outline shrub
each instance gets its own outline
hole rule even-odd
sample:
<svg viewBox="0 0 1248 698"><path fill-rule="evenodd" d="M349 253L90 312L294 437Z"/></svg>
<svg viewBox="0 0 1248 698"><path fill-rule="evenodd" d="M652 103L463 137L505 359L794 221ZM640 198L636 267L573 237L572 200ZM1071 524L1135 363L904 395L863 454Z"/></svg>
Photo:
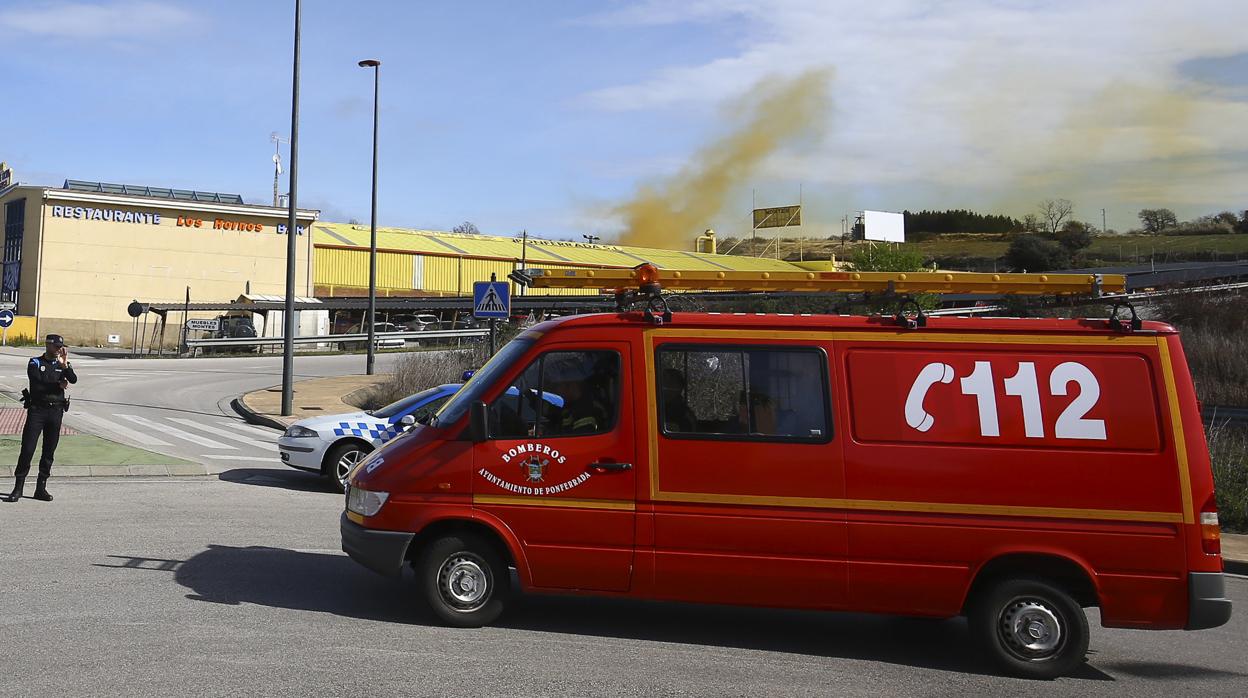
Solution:
<svg viewBox="0 0 1248 698"><path fill-rule="evenodd" d="M924 257L920 251L900 244L895 245L883 244L863 246L855 249L847 261L855 271L885 271L908 272L923 270Z"/></svg>
<svg viewBox="0 0 1248 698"><path fill-rule="evenodd" d="M1005 263L1016 271L1043 272L1063 267L1067 264L1069 257L1066 251L1055 242L1030 233L1018 237L1011 243L1004 258Z"/></svg>
<svg viewBox="0 0 1248 698"><path fill-rule="evenodd" d="M489 359L488 342L483 341L464 349L454 349L412 352L404 355L398 362L395 371L384 381L372 387L360 400L359 406L364 409L376 409L407 396L441 384L461 382L463 371L471 369L478 369ZM496 346L499 350L519 332L520 328L501 322L497 327Z"/></svg>

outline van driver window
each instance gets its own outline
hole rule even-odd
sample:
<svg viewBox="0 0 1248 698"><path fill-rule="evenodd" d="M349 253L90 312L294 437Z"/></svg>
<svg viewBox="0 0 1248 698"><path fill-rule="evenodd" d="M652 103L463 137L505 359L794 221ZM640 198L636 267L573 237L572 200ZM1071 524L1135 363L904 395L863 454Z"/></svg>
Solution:
<svg viewBox="0 0 1248 698"><path fill-rule="evenodd" d="M664 434L677 437L715 437L733 440L768 440L826 442L831 435L828 407L826 357L820 350L740 347L661 347L657 353L659 404L659 419Z"/></svg>
<svg viewBox="0 0 1248 698"><path fill-rule="evenodd" d="M620 363L619 354L610 351L547 352L531 363L504 393L490 405L491 438L510 439L579 436L606 433L612 429L618 402Z"/></svg>

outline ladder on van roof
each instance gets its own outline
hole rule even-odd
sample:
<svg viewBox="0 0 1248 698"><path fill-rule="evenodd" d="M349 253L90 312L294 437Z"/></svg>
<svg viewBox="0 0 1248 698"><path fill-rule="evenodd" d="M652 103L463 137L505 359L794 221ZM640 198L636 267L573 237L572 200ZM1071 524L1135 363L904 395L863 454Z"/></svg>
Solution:
<svg viewBox="0 0 1248 698"><path fill-rule="evenodd" d="M781 291L918 294L977 293L999 295L1081 295L1094 297L1126 291L1126 277L1120 274L1069 274L934 272L930 271L910 272L777 271L663 271L651 264L643 264L631 269L528 269L513 276L516 281L534 288L554 288L601 289L605 291L640 289L644 293L665 290Z"/></svg>

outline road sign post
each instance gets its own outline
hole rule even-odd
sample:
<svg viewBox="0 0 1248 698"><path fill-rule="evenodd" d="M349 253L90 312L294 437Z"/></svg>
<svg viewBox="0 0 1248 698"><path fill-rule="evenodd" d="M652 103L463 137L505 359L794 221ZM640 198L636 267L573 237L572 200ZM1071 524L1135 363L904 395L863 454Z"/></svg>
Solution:
<svg viewBox="0 0 1248 698"><path fill-rule="evenodd" d="M4 308L0 310L0 345L7 346L7 329L14 323L15 317L13 310L8 308Z"/></svg>
<svg viewBox="0 0 1248 698"><path fill-rule="evenodd" d="M510 315L510 282L497 282L496 274L492 273L490 281L474 282L473 291L473 317L479 319L488 319L490 329L489 350L492 357L496 348L496 320L501 319L508 319Z"/></svg>

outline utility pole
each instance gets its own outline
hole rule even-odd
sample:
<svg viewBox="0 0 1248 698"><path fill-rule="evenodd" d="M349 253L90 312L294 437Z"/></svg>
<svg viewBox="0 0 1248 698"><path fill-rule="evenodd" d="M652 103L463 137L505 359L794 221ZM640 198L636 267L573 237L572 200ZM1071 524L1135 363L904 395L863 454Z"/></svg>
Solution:
<svg viewBox="0 0 1248 698"><path fill-rule="evenodd" d="M1102 207L1102 234L1105 235L1107 231L1106 220L1106 209Z"/></svg>
<svg viewBox="0 0 1248 698"><path fill-rule="evenodd" d="M366 363L366 375L373 375L375 370L376 290L377 264L377 187L379 76L380 61L375 59L360 60L358 66L366 68L372 68L374 72L374 97L372 184L370 237L370 258L367 327L368 343Z"/></svg>
<svg viewBox="0 0 1248 698"><path fill-rule="evenodd" d="M297 174L299 95L300 37L300 21L301 15L300 0L295 0L295 15L292 90L292 108L290 150L289 193L288 209L286 276L284 313L283 372L281 410L281 416L290 416L293 412L293 364L295 323L294 319L295 277L298 229L297 214Z"/></svg>

